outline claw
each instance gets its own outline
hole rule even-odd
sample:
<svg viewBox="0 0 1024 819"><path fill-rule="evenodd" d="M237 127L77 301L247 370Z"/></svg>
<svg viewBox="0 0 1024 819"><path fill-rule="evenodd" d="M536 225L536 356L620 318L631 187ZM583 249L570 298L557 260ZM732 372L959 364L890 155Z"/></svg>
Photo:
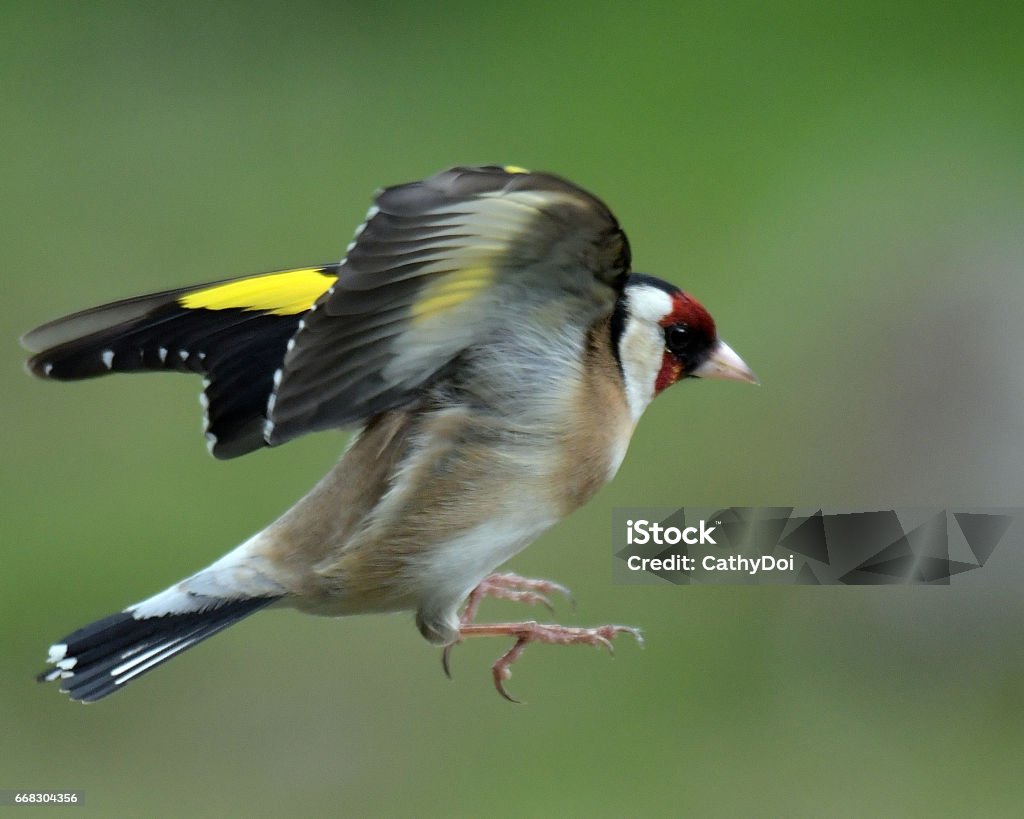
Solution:
<svg viewBox="0 0 1024 819"><path fill-rule="evenodd" d="M523 701L517 699L511 696L505 689L501 678L495 672L495 686L498 693L509 702L516 704L524 704Z"/></svg>
<svg viewBox="0 0 1024 819"><path fill-rule="evenodd" d="M523 703L511 696L504 687L504 682L512 677L510 667L522 653L531 638L524 634L520 636L512 647L493 664L492 671L495 687L500 695L510 702L518 704Z"/></svg>
<svg viewBox="0 0 1024 819"><path fill-rule="evenodd" d="M490 574L470 594L463 615L464 622L469 622L474 618L480 602L484 597L491 597L536 605L541 604L554 614L554 608L548 595L554 592L563 595L575 610L575 601L569 589L561 584L552 581L526 578L513 573Z"/></svg>
<svg viewBox="0 0 1024 819"><path fill-rule="evenodd" d="M561 595L569 602L571 607L575 610L576 602L570 590L566 587L556 582L547 580L526 578L513 573L495 574L487 578L493 587L534 593L543 600L545 605L550 606L550 602L546 596L553 592ZM541 602L536 600L527 602Z"/></svg>
<svg viewBox="0 0 1024 819"><path fill-rule="evenodd" d="M613 640L618 634L629 633L643 646L643 638L639 630L628 626L611 625L589 628L575 628L556 625L542 625L534 621L474 626L473 621L480 603L485 596L543 606L553 613L554 609L548 594L555 593L563 595L575 610L576 603L569 589L555 582L525 578L515 574L508 573L489 575L470 593L460 617L458 637L443 648L441 661L444 674L451 679L450 661L452 649L467 636L508 636L516 638L514 644L491 666L495 688L502 697L511 702L520 703L505 689L505 683L511 676L511 665L518 660L528 644L536 641L560 645L585 644L602 647L614 656Z"/></svg>
<svg viewBox="0 0 1024 819"><path fill-rule="evenodd" d="M459 618L460 626L469 625L475 618L481 601L486 597L490 597L534 605L543 605L553 616L556 610L547 594L554 592L561 594L569 601L571 608L575 610L576 602L568 588L554 581L526 578L513 573L500 573L487 576L467 597L466 604ZM460 640L456 640L443 648L441 661L444 674L452 680L450 661L452 650ZM510 697L505 698L516 701Z"/></svg>
<svg viewBox="0 0 1024 819"><path fill-rule="evenodd" d="M638 646L643 647L644 641L641 630L633 627L621 626L606 626L601 629L602 634L606 634L610 640L619 634L628 634L634 638L637 642Z"/></svg>
<svg viewBox="0 0 1024 819"><path fill-rule="evenodd" d="M560 645L586 644L605 648L614 655L613 638L620 633L630 633L642 646L642 637L639 630L630 627L613 625L590 628L575 628L556 625L543 625L529 620L529 622L482 625L465 624L460 629L460 638L472 636L514 636L515 641L512 647L493 664L492 671L495 687L499 694L511 702L520 702L508 694L504 684L511 676L511 665L518 660L528 644L536 641Z"/></svg>

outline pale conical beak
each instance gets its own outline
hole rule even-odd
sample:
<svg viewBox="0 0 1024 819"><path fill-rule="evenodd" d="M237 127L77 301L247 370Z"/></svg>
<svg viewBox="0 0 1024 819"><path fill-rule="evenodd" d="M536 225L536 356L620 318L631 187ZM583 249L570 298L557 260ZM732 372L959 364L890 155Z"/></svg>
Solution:
<svg viewBox="0 0 1024 819"><path fill-rule="evenodd" d="M731 380L751 383L756 385L760 383L757 377L744 361L723 341L719 340L716 344L707 360L691 373L692 376L701 378Z"/></svg>

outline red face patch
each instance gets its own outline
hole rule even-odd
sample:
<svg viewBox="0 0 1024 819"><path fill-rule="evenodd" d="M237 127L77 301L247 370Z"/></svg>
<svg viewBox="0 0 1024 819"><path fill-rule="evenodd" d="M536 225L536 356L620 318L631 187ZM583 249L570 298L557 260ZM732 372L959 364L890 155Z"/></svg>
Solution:
<svg viewBox="0 0 1024 819"><path fill-rule="evenodd" d="M703 339L705 344L710 345L716 338L716 327L713 319L706 309L695 299L681 292L677 292L672 295L672 310L658 322L662 327L667 328L677 325L684 325L694 339ZM666 348L655 383L655 394L659 393L679 380L686 375L687 361Z"/></svg>
<svg viewBox="0 0 1024 819"><path fill-rule="evenodd" d="M679 380L683 369L682 363L673 355L667 351L663 355L662 364L655 381L655 393L656 395Z"/></svg>
<svg viewBox="0 0 1024 819"><path fill-rule="evenodd" d="M703 333L707 337L712 339L716 337L717 330L713 319L706 309L694 298L682 292L672 294L672 311L661 319L659 323L663 328L674 324L681 323L688 325L692 330Z"/></svg>

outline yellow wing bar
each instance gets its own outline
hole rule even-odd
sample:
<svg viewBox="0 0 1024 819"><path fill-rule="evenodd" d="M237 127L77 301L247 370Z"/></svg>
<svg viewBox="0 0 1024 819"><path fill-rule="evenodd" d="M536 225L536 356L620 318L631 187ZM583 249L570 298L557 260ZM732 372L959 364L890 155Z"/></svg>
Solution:
<svg viewBox="0 0 1024 819"><path fill-rule="evenodd" d="M303 268L260 275L216 285L191 292L178 299L179 306L189 309L203 308L212 310L237 309L268 312L275 315L291 315L307 311L326 290L337 280L333 271L320 268Z"/></svg>

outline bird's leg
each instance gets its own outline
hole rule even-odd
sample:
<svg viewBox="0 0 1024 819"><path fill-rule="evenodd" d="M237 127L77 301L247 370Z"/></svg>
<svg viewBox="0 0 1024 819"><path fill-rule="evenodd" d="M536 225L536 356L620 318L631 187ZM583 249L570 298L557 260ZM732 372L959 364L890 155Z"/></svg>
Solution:
<svg viewBox="0 0 1024 819"><path fill-rule="evenodd" d="M629 633L642 645L643 641L640 631L631 627L612 625L590 628L581 628L542 624L532 621L515 623L473 624L481 601L486 597L543 605L554 612L548 595L556 592L566 597L575 608L575 603L568 589L551 581L525 578L513 573L488 575L470 594L459 620L459 634L456 640L444 648L442 658L444 672L451 677L449 664L451 649L466 636L510 636L516 638L513 646L495 662L492 668L495 686L501 695L512 702L518 702L507 693L503 684L511 675L510 667L520 656L528 644L537 642L561 645L584 644L604 647L613 652L612 641L617 634Z"/></svg>
<svg viewBox="0 0 1024 819"><path fill-rule="evenodd" d="M554 615L554 608L548 596L555 591L568 599L571 606L575 609L575 602L569 589L562 585L548 580L526 578L513 573L496 573L488 576L475 587L468 597L459 619L460 628L473 622L481 601L487 597L531 604L542 604ZM452 648L461 641L457 639L443 648L442 662L444 672L450 679L450 657Z"/></svg>
<svg viewBox="0 0 1024 819"><path fill-rule="evenodd" d="M618 625L610 625L588 628L571 627L543 624L531 621L516 623L484 624L467 624L460 627L459 637L492 636L511 636L515 638L514 645L493 664L492 669L495 687L502 696L512 702L518 702L505 690L504 683L511 675L510 667L521 655L527 645L534 642L564 645L584 644L607 648L610 653L614 653L612 641L618 634L629 633L643 646L643 639L639 629Z"/></svg>

